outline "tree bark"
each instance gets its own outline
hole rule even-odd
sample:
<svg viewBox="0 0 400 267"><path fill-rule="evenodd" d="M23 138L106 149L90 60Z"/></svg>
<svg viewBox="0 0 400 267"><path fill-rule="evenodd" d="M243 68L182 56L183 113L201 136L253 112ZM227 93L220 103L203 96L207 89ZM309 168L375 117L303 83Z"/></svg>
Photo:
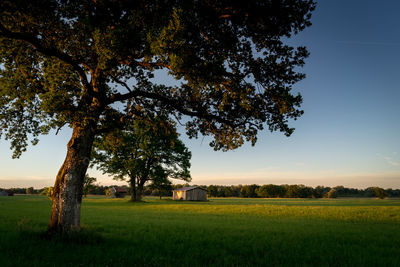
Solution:
<svg viewBox="0 0 400 267"><path fill-rule="evenodd" d="M144 184L147 179L140 178L136 177L132 178L131 179L131 201L134 202L138 202L142 201L142 197Z"/></svg>
<svg viewBox="0 0 400 267"><path fill-rule="evenodd" d="M52 201L52 209L50 221L47 233L62 232L69 232L80 229L80 214L83 190L84 177L90 162L90 156L95 134L95 122L88 122L83 125L77 124L73 124L73 133L67 147L67 154L64 162L57 175L53 190Z"/></svg>
<svg viewBox="0 0 400 267"><path fill-rule="evenodd" d="M140 187L133 186L132 188L131 201L134 202L140 202L142 199L142 189L138 188Z"/></svg>
<svg viewBox="0 0 400 267"><path fill-rule="evenodd" d="M137 192L136 181L136 177L131 177L131 201L134 202L138 200L136 200L137 198Z"/></svg>
<svg viewBox="0 0 400 267"><path fill-rule="evenodd" d="M144 184L147 180L147 178L141 178L140 180L139 178L138 184L136 196L137 201L142 201L142 197L144 189Z"/></svg>
<svg viewBox="0 0 400 267"><path fill-rule="evenodd" d="M142 196L143 188L142 188L139 186L138 186L136 194L136 201L138 201L138 202L142 201Z"/></svg>

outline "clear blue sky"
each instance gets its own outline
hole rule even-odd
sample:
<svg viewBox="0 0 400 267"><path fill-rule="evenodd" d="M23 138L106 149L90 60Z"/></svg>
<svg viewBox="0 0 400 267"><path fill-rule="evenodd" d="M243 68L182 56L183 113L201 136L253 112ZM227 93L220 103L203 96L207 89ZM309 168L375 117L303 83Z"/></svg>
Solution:
<svg viewBox="0 0 400 267"><path fill-rule="evenodd" d="M334 0L336 1L319 1L317 8L312 17L313 26L291 40L295 44L307 46L311 54L303 70L308 77L294 87L304 96L303 108L306 114L290 124L296 128L295 134L288 138L279 133L264 132L260 134L258 143L253 147L246 145L236 151L226 152L215 152L208 145L208 139L188 140L184 135L182 138L193 153L191 170L194 184L264 184L271 183L280 184L289 183L332 186L339 185L362 188L373 186L400 188L400 88L399 84L400 70L400 21L398 17L400 2L391 0L371 1L360 0L356 1ZM0 187L18 186L23 187L33 186L37 188L53 185L56 174L63 161L71 132L66 128L57 135L43 136L37 146L31 148L18 160L12 160L8 142L0 139ZM92 169L89 173L97 178L101 184L112 184L116 182Z"/></svg>

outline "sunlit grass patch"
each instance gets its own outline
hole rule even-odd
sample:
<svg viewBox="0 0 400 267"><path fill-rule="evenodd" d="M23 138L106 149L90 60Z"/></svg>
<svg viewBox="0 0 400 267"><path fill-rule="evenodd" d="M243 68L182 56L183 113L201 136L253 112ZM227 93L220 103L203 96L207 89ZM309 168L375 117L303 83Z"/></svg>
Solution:
<svg viewBox="0 0 400 267"><path fill-rule="evenodd" d="M94 197L84 198L82 208L82 233L70 238L45 240L39 237L46 229L50 214L50 201L43 197L16 196L12 198L0 198L0 258L8 258L11 266L30 265L43 266L64 265L105 266L124 265L169 266L173 265L182 266L190 264L196 266L214 265L239 266L281 265L292 266L304 265L311 266L331 265L364 266L393 266L400 265L400 200L350 199L339 199L331 201L314 199L211 199L207 202L189 202L145 198L143 203L132 203L126 199L110 199Z"/></svg>
<svg viewBox="0 0 400 267"><path fill-rule="evenodd" d="M246 205L239 204L239 205L227 203L223 205L213 205L214 202L210 203L191 203L191 205L177 203L165 205L153 205L149 204L141 207L152 210L157 210L165 212L192 213L218 214L252 216L285 217L295 217L313 219L329 219L349 221L363 221L396 222L400 223L400 206L384 206L380 205L376 206L372 202L370 206L342 206L344 205L335 206L331 205L325 206L323 204L315 205L317 203L309 202L311 205L306 206L300 201L293 201L291 205L271 205L269 200L265 200L263 204L254 204L250 202ZM301 205L295 205L295 203L301 203ZM219 200L213 200L217 203Z"/></svg>

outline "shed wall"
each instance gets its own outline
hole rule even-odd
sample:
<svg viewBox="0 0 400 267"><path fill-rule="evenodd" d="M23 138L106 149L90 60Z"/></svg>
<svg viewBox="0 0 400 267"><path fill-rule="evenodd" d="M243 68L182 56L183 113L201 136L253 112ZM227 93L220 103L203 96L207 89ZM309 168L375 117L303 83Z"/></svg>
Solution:
<svg viewBox="0 0 400 267"><path fill-rule="evenodd" d="M191 190L186 192L186 200L198 200L205 201L206 199L206 191L201 189L196 188L196 189Z"/></svg>
<svg viewBox="0 0 400 267"><path fill-rule="evenodd" d="M179 200L181 199L185 200L185 194L186 196L185 191L174 191L173 194L173 199L175 200Z"/></svg>
<svg viewBox="0 0 400 267"><path fill-rule="evenodd" d="M173 194L173 200L186 200L191 201L189 200L198 201L206 201L207 199L207 191L202 189L196 188L191 190L185 191L174 191Z"/></svg>

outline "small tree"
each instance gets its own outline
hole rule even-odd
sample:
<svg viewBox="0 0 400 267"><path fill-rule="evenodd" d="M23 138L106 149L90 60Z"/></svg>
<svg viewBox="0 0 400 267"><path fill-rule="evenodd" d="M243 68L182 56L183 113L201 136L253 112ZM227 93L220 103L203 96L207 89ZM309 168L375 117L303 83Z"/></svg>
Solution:
<svg viewBox="0 0 400 267"><path fill-rule="evenodd" d="M30 188L26 188L26 194L34 194L34 188L32 187L28 187Z"/></svg>
<svg viewBox="0 0 400 267"><path fill-rule="evenodd" d="M329 191L330 189L329 187L321 186L317 186L316 188L315 186L314 192L314 196L317 198L321 198L325 196Z"/></svg>
<svg viewBox="0 0 400 267"><path fill-rule="evenodd" d="M335 188L331 188L333 189L329 189L331 190L326 194L327 198L337 198L337 192Z"/></svg>
<svg viewBox="0 0 400 267"><path fill-rule="evenodd" d="M381 199L383 199L387 197L388 195L386 191L382 188L378 187L374 187L374 190L375 196Z"/></svg>
<svg viewBox="0 0 400 267"><path fill-rule="evenodd" d="M174 124L165 117L154 117L150 120L140 119L133 120L131 124L124 130L116 130L111 133L102 136L96 139L93 152L93 163L99 169L106 173L113 175L116 180L128 180L131 187L131 201L141 201L143 189L146 182L151 181L157 183L165 183L165 180L169 178L180 179L189 182L191 178L189 173L191 153L179 139Z"/></svg>
<svg viewBox="0 0 400 267"><path fill-rule="evenodd" d="M94 184L97 180L96 178L92 177L91 177L87 174L86 174L84 179L84 183L83 192L85 197L87 197L88 191L89 193L90 189L92 189Z"/></svg>

